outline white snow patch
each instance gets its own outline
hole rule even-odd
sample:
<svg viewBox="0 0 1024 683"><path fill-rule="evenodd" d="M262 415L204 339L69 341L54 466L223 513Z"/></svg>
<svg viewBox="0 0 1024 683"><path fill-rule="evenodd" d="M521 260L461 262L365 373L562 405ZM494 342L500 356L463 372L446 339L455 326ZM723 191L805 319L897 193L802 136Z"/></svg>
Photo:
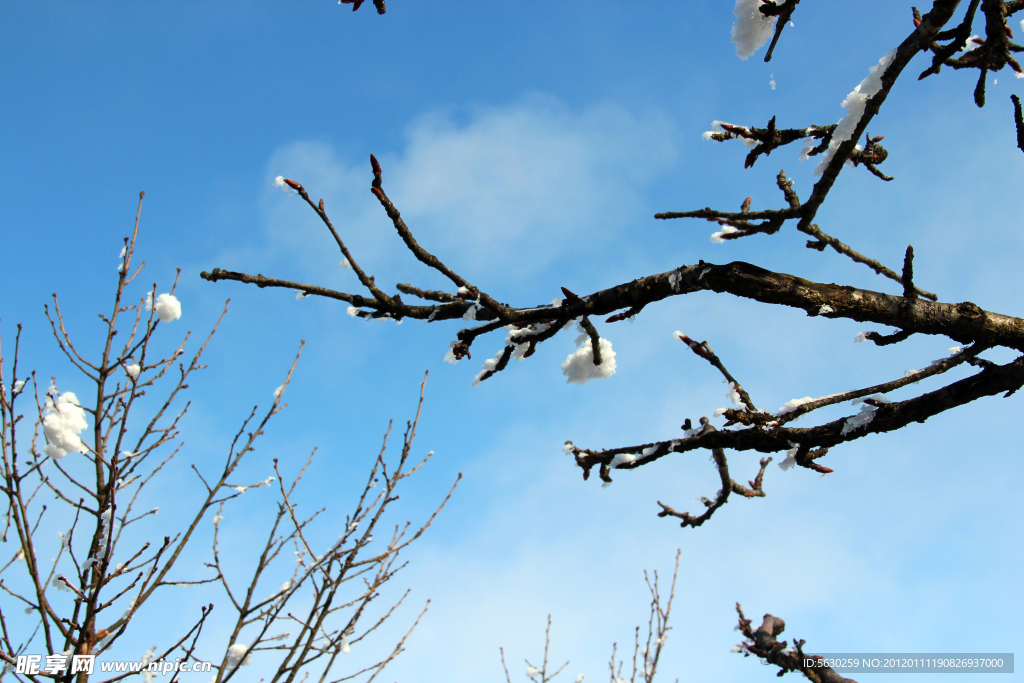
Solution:
<svg viewBox="0 0 1024 683"><path fill-rule="evenodd" d="M69 391L59 395L56 401L48 394L46 399L43 417L44 433L48 443L44 448L44 453L53 459L60 459L73 452L82 452L86 450L85 443L77 436L88 427L83 410L75 394Z"/></svg>
<svg viewBox="0 0 1024 683"><path fill-rule="evenodd" d="M232 671L239 666L245 666L251 664L251 658L246 645L239 643L234 643L229 647L227 652L228 658L226 664L226 668L228 672Z"/></svg>
<svg viewBox="0 0 1024 683"><path fill-rule="evenodd" d="M873 419L878 408L870 404L864 403L861 407L860 412L846 420L841 431L841 435L844 435L870 423ZM889 400L880 393L868 398L884 403L889 403ZM866 399L858 399L852 402L855 404L863 401Z"/></svg>
<svg viewBox="0 0 1024 683"><path fill-rule="evenodd" d="M130 376L132 380L138 380L141 370L140 366L136 363L132 363L125 366L126 373Z"/></svg>
<svg viewBox="0 0 1024 683"><path fill-rule="evenodd" d="M879 92L882 86L882 77L894 58L896 51L892 50L881 58L877 65L871 67L868 76L847 96L842 105L847 111L846 115L839 121L821 161L815 170L815 175L820 175L831 161L840 145L850 139L862 117L868 100Z"/></svg>
<svg viewBox="0 0 1024 683"><path fill-rule="evenodd" d="M489 372L493 372L497 365L504 351L503 349L496 353L494 357L485 361L480 372L474 379L472 385L475 386L479 385L485 375Z"/></svg>
<svg viewBox="0 0 1024 683"><path fill-rule="evenodd" d="M980 40L980 36L976 35L971 35L968 39L965 47L961 57L974 50L981 46L984 43L979 43L974 41L974 39L979 38Z"/></svg>
<svg viewBox="0 0 1024 683"><path fill-rule="evenodd" d="M610 463L610 468L617 468L623 465L632 463L639 457L634 454L617 454Z"/></svg>
<svg viewBox="0 0 1024 683"><path fill-rule="evenodd" d="M455 365L458 361L458 357L457 359L454 352L454 347L459 343L456 341L454 341L449 344L449 349L444 357L444 362Z"/></svg>
<svg viewBox="0 0 1024 683"><path fill-rule="evenodd" d="M724 243L723 235L739 232L737 228L730 226L723 226L721 230L712 234L709 240L714 243Z"/></svg>
<svg viewBox="0 0 1024 683"><path fill-rule="evenodd" d="M736 46L736 53L740 59L745 60L765 44L772 35L777 17L767 17L759 11L764 0L737 0L734 9L735 20L731 30L732 41Z"/></svg>
<svg viewBox="0 0 1024 683"><path fill-rule="evenodd" d="M615 354L610 341L601 337L599 344L602 360L602 365L594 365L593 344L585 343L576 351L568 356L561 366L563 374L568 378L566 383L584 384L593 379L601 379L609 377L616 372Z"/></svg>
<svg viewBox="0 0 1024 683"><path fill-rule="evenodd" d="M155 311L160 321L168 323L181 317L181 305L178 299L172 294L164 293L158 296L156 300ZM147 293L146 310L148 311L154 309L152 296L152 292Z"/></svg>
<svg viewBox="0 0 1024 683"><path fill-rule="evenodd" d="M785 459L779 463L779 467L784 471L786 471L796 464L795 457L800 447L800 443L789 443L792 447L787 453L787 455Z"/></svg>

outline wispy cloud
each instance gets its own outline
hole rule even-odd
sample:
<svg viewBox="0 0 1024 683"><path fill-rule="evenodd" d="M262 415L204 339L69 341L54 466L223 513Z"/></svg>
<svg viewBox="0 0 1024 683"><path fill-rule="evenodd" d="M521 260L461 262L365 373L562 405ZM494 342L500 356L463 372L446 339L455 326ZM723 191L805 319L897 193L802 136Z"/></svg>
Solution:
<svg viewBox="0 0 1024 683"><path fill-rule="evenodd" d="M384 168L384 187L422 244L469 277L494 276L496 265L513 277L535 273L550 265L606 247L612 237L644 212L644 188L676 161L675 130L668 118L658 113L635 113L618 104L597 104L576 112L550 95L533 94L506 105L473 108L462 121L452 111L432 110L409 122L404 149L375 151ZM370 175L367 161L345 159L326 143L307 141L290 143L274 152L267 166L268 179L280 174L299 180L315 199L323 196L332 219L364 267L375 274L411 260L382 211L368 191ZM268 251L324 272L325 265L336 266L337 257L325 258L319 246L333 243L312 212L302 210L280 192L269 190L264 207L268 236Z"/></svg>

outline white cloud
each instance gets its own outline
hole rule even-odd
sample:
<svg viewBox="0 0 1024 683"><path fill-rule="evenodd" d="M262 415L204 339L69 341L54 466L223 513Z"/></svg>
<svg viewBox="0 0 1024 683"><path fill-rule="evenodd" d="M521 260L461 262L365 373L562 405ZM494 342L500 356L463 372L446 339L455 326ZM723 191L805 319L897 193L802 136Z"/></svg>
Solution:
<svg viewBox="0 0 1024 683"><path fill-rule="evenodd" d="M648 213L640 195L646 185L676 160L674 125L661 114L636 114L617 104L600 104L575 112L551 96L533 94L507 105L473 109L465 123L445 111L431 111L413 120L406 129L406 146L397 153L375 152L383 168L384 188L422 245L468 278L493 273L496 262L513 265L517 277L603 247L615 233L635 223L636 217ZM323 258L322 249L333 249L333 240L313 212L298 199L273 191L272 178L280 173L303 184L314 200L324 196L328 213L360 265L380 280L392 267L407 272L413 261L369 189L371 174L368 161L341 160L332 148L319 142L296 142L276 150L267 166L267 210L270 244L267 254L288 252L316 273L337 280L337 257Z"/></svg>
<svg viewBox="0 0 1024 683"><path fill-rule="evenodd" d="M431 233L478 264L493 263L500 253L504 262L513 257L517 269L533 270L595 245L636 218L642 187L675 160L672 125L661 115L636 116L619 105L601 104L576 113L551 97L534 95L507 106L479 109L467 125L459 126L447 114L434 112L417 119L408 129L409 144L401 168L396 171L403 210L424 220Z"/></svg>

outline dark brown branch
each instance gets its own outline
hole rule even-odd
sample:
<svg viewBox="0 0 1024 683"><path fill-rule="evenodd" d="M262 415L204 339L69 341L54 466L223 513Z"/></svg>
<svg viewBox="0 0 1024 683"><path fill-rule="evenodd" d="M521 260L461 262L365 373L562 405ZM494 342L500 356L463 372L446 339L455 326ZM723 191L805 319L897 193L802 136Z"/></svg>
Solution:
<svg viewBox="0 0 1024 683"><path fill-rule="evenodd" d="M706 360L720 371L731 386L738 394L742 402L746 405L749 410L757 410L747 392L729 372L719 358L712 350L706 341L698 343L682 333L676 333L676 337L685 344L697 355Z"/></svg>
<svg viewBox="0 0 1024 683"><path fill-rule="evenodd" d="M784 26L788 23L800 0L784 0L781 4L777 4L771 0L766 0L759 9L764 16L778 16L774 35L764 59L765 62L769 62L783 30Z"/></svg>
<svg viewBox="0 0 1024 683"><path fill-rule="evenodd" d="M378 14L382 15L386 13L386 9L385 0L372 0ZM365 0L339 0L339 4L353 4L353 11L357 11Z"/></svg>
<svg viewBox="0 0 1024 683"><path fill-rule="evenodd" d="M1024 115L1022 115L1022 108L1020 100L1017 95L1014 94L1010 96L1014 106L1014 118L1016 130L1016 137L1017 147L1022 151L1024 151Z"/></svg>
<svg viewBox="0 0 1024 683"><path fill-rule="evenodd" d="M928 76L939 73L942 65L950 62L952 55L964 48L970 36L971 28L980 0L971 0L963 21L956 28L936 34L934 40L954 40L946 46L940 46L935 42L930 43L929 48L934 54L931 66L919 75L918 80L922 80ZM916 8L913 8L914 24L920 26L922 18Z"/></svg>
<svg viewBox="0 0 1024 683"><path fill-rule="evenodd" d="M923 17L919 26L901 43L881 77L881 88L867 100L862 114L852 134L840 144L802 208L802 215L798 228L803 230L812 225L815 215L834 184L846 160L850 158L858 141L886 99L897 78L917 53L927 48L944 25L951 19L960 0L936 0L931 11Z"/></svg>
<svg viewBox="0 0 1024 683"><path fill-rule="evenodd" d="M917 294L913 284L913 263L914 253L912 245L908 245L905 255L902 278L904 290L903 296L907 299L917 298Z"/></svg>
<svg viewBox="0 0 1024 683"><path fill-rule="evenodd" d="M584 316L580 322L581 327L585 330L589 337L591 342L593 355L593 362L595 366L601 365L603 361L600 351L600 338L596 329L587 316Z"/></svg>
<svg viewBox="0 0 1024 683"><path fill-rule="evenodd" d="M371 154L371 164L374 174L374 180L371 187L371 191L384 208L388 216L407 247L419 261L443 274L457 286L475 292L479 292L479 300L483 306L491 311L500 319L509 322L506 307L495 300L485 293L481 292L439 260L438 258L421 247L414 237L395 206L383 191L381 180L381 169L375 158Z"/></svg>
<svg viewBox="0 0 1024 683"><path fill-rule="evenodd" d="M844 678L828 666L807 667L804 663L816 657L806 655L803 651L804 640L796 640L793 647L787 647L787 642L775 639L785 630L785 621L770 614L765 614L761 625L755 630L751 629L751 621L745 617L738 602L736 608L739 619L738 629L747 640L733 650L743 652L745 656L752 654L760 658L766 663L779 667L778 677L792 671L798 671L814 683L857 683L851 679Z"/></svg>
<svg viewBox="0 0 1024 683"><path fill-rule="evenodd" d="M786 274L766 270L744 262L716 265L702 262L642 278L591 294L574 303L567 302L555 310L549 306L510 310L517 322L524 325L551 323L552 311L557 310L559 324L583 315L602 316L624 309L633 309L674 296L700 291L728 293L766 303L799 308L815 316L823 305L831 307L830 318L838 317L896 327L924 334L943 335L962 343L980 342L992 346L1004 346L1024 352L1024 320L983 310L971 301L957 304L919 300L911 311L906 308L904 297L845 286L818 283ZM469 306L460 303L441 306L410 306L402 304L399 312L405 317L420 319L457 319ZM265 286L301 288L307 285L215 269L212 273L200 274L206 280L234 280ZM380 304L364 297L325 290L322 295L372 307ZM464 330L458 335L463 341L480 333L473 330ZM547 335L538 335L537 341L548 338L562 328L551 325L555 330ZM308 286L309 293L320 294L321 288ZM494 321L485 331L497 329L502 325Z"/></svg>
<svg viewBox="0 0 1024 683"><path fill-rule="evenodd" d="M790 208L755 212L745 211L738 213L720 211L709 208L686 212L671 212L655 214L655 219L692 218L704 218L737 228L736 232L721 235L722 239L736 239L757 233L773 234L778 231L784 221L791 218L799 218L804 214L805 210L784 170L777 175L777 184L784 194ZM823 232L817 224L804 225L802 220L797 224L797 229L815 238L807 243L807 247L821 251L830 246L833 250L867 266L877 273L902 284L903 280L901 276L878 261L858 252L839 240ZM933 301L937 299L936 294L915 287L916 294ZM763 223L757 225L749 223L749 219L766 219ZM882 138L873 138L875 143Z"/></svg>
<svg viewBox="0 0 1024 683"><path fill-rule="evenodd" d="M570 443L565 448L574 455L586 478L595 464L605 468L618 455L642 454L635 457L620 459L619 469L634 469L672 453L681 453L704 448L724 448L772 453L790 449L795 442L809 448L828 448L872 434L898 430L914 422L924 422L930 417L986 396L1002 394L1007 398L1024 385L1024 355L1005 365L990 364L980 372L936 390L904 401L880 404L870 421L844 433L844 428L853 415L811 428L787 428L779 426L766 429L755 427L739 430L705 431L681 439L598 451L580 448Z"/></svg>
<svg viewBox="0 0 1024 683"><path fill-rule="evenodd" d="M745 487L731 479L728 468L728 463L723 449L715 447L712 451L713 459L720 476L721 487L713 501L705 497L700 500L707 508L703 514L696 516L691 515L687 512L679 512L660 501L656 502L663 509L658 513L658 517L674 517L682 520L680 526L684 528L688 526L696 528L712 517L715 511L725 504L728 500L730 493L736 493L748 498L765 496L762 486L764 472L768 464L772 461L771 457L761 459L759 471L754 480L748 482L751 488ZM707 432L714 431L714 427L708 424L705 419L703 430Z"/></svg>

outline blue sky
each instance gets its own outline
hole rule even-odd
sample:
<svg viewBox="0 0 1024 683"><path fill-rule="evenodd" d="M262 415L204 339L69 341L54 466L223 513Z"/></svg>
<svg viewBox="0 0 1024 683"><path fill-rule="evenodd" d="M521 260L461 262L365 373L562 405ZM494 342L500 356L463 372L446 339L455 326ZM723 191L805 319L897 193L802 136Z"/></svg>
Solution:
<svg viewBox="0 0 1024 683"><path fill-rule="evenodd" d="M629 322L598 326L617 351L617 374L582 386L566 384L559 365L575 349L567 332L477 388L470 383L504 336L476 341L472 360L441 362L458 324L364 322L345 315L346 305L233 283L201 281L198 272L219 266L362 293L316 216L297 198L272 187L274 176L293 177L319 198L362 266L391 292L396 281L437 289L447 283L410 257L370 191L369 153L382 163L386 190L423 246L497 299L522 307L550 302L564 285L579 295L686 264L740 260L810 279L896 293L896 285L835 254L809 250L791 225L776 234L713 245L707 221L654 221L654 212L712 207L735 210L748 195L755 210L782 206L774 176L784 167L802 199L810 193L814 161L798 163L799 145L783 148L743 170L744 146L701 140L714 119L763 127L774 114L782 128L835 123L845 97L912 28L909 7L881 1L802 3L770 63L736 58L729 3L493 2L392 1L385 16L330 3L8 3L0 10L2 199L0 333L8 357L17 323L23 323L21 364L75 392L87 387L57 351L41 309L55 291L79 346L99 352L99 312L110 308L122 238L130 233L139 190L146 190L137 255L147 264L132 296L169 288L178 266L183 318L159 330L168 349L188 330L203 337L230 296L229 312L205 357L209 366L191 385L181 454L153 496L153 538L172 530L196 495L189 464L218 461L252 405L268 406L302 339L307 342L285 401L249 467L254 480L269 475L272 456L297 469L314 447L320 449L305 489L309 507L344 513L388 423L411 418L424 371L430 371L417 448L437 453L399 503L395 521L423 519L462 471L460 488L393 583L413 590L391 629L352 653L353 663L389 649L429 597L430 611L386 676L396 680L472 682L502 679L498 647L504 647L515 681L542 650L546 615L552 614L552 659L572 661L560 680L603 678L613 642L627 643L648 614L643 568L669 576L676 549L683 551L673 625L660 668L662 680L749 680L774 674L733 653L736 601L753 617L769 612L787 619L786 635L822 652L1011 652L1019 649L1021 495L1020 398L990 398L904 430L835 448L824 461L834 475L768 467L764 499L732 501L699 530L656 517L658 499L683 510L718 488L708 453L690 453L617 475L611 488L583 481L561 443L607 448L676 437L680 424L728 404L721 378L671 336L676 329L709 343L762 408L886 381L947 354L947 338L916 339L884 349L851 341L866 326L706 293L663 301ZM886 136L888 184L859 169L845 169L817 219L823 230L895 268L913 243L916 281L948 302L973 301L986 309L1021 316L1021 152L1015 146L1010 93L1023 89L1008 69L990 78L986 108L973 105L974 71L913 80L929 62L917 57L868 131ZM224 599L198 591L149 604L115 654L132 659L192 619L200 604ZM251 561L253 524L274 507L266 489L247 492L223 522L239 569ZM220 659L228 625L214 621L206 656ZM757 456L732 454L734 478L753 477ZM901 399L940 385L927 381L896 393ZM241 678L259 680L259 659Z"/></svg>

